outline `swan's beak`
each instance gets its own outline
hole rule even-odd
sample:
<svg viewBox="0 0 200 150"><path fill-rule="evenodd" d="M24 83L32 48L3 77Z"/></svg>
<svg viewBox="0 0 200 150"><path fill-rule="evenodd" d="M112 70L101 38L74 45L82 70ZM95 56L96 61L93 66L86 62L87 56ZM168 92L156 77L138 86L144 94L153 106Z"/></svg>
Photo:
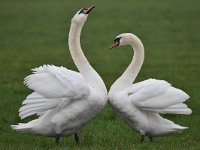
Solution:
<svg viewBox="0 0 200 150"><path fill-rule="evenodd" d="M119 42L117 41L113 43L109 48L111 49L115 47L119 46Z"/></svg>
<svg viewBox="0 0 200 150"><path fill-rule="evenodd" d="M95 8L95 5L94 5L90 7L85 10L84 11L85 14L89 14L91 11L92 10Z"/></svg>

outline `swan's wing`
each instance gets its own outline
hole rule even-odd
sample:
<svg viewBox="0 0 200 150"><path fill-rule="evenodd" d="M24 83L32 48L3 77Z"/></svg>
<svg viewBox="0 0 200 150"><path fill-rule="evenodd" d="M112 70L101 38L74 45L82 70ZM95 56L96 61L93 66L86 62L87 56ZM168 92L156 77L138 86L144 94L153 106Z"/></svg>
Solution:
<svg viewBox="0 0 200 150"><path fill-rule="evenodd" d="M23 106L20 108L19 113L20 117L23 118L35 114L41 115L43 114L48 110L56 107L59 105L66 105L71 101L85 99L89 94L90 88L86 81L84 79L81 74L74 71L69 70L63 67L59 67L47 65L45 65L38 68L33 69L33 74L32 74L25 78L25 83L28 87L34 91L34 92L27 97L23 102Z"/></svg>
<svg viewBox="0 0 200 150"><path fill-rule="evenodd" d="M164 113L187 114L191 114L192 111L183 102L187 100L189 97L186 93L179 89L173 87L167 82L163 80L162 80L148 79L150 80L145 80L145 81L134 84L127 90L128 92L129 99L134 106L144 111L149 111L151 112Z"/></svg>
<svg viewBox="0 0 200 150"><path fill-rule="evenodd" d="M47 98L61 98L65 97L76 98L85 96L88 94L88 90L89 88L87 83L84 79L81 74L74 71L68 70L67 68L54 66L52 65L45 65L38 68L32 69L33 73L27 77L25 79L24 83L31 89Z"/></svg>
<svg viewBox="0 0 200 150"><path fill-rule="evenodd" d="M63 98L63 101L62 98L47 98L41 95L36 92L31 93L33 94L28 95L24 101L23 101L22 105L23 105L19 110L19 115L21 118L22 119L32 115L37 114L38 116L42 116L45 112L54 108L60 104L64 103L62 102L69 103L69 100Z"/></svg>

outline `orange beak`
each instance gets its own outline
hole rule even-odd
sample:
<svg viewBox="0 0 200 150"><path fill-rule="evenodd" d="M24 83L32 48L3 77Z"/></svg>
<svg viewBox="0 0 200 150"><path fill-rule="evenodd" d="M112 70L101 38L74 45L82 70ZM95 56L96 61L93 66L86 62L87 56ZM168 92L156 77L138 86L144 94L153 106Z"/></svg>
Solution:
<svg viewBox="0 0 200 150"><path fill-rule="evenodd" d="M90 7L85 10L84 11L85 14L89 14L91 11L91 10L95 8L95 5L94 5Z"/></svg>
<svg viewBox="0 0 200 150"><path fill-rule="evenodd" d="M111 49L115 47L119 46L119 42L117 41L113 43L109 48Z"/></svg>

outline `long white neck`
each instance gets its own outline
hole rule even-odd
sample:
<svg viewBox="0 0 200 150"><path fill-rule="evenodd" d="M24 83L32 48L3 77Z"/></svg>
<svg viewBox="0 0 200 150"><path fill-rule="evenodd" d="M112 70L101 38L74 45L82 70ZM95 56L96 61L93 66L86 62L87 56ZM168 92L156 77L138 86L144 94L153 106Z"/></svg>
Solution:
<svg viewBox="0 0 200 150"><path fill-rule="evenodd" d="M72 21L70 29L68 42L69 46L69 49L73 60L76 66L80 72L87 82L95 87L103 89L105 91L107 91L105 85L103 81L99 75L92 67L89 63L84 54L81 48L80 41L80 37L82 28L84 24L85 23L79 24L81 23L74 22Z"/></svg>
<svg viewBox="0 0 200 150"><path fill-rule="evenodd" d="M133 58L130 64L123 74L118 78L112 86L112 88L123 88L129 86L133 83L137 76L142 66L144 59L144 48L142 43L138 37L132 34L131 34L129 39L131 40L126 44L132 45L130 46L133 48L134 52Z"/></svg>

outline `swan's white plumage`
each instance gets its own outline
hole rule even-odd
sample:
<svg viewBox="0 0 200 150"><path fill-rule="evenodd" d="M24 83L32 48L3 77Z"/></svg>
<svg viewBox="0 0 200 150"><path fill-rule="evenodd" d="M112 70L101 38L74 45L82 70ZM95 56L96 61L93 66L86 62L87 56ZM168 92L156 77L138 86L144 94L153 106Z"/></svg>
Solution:
<svg viewBox="0 0 200 150"><path fill-rule="evenodd" d="M35 91L27 97L23 102L23 106L19 109L19 115L22 119L31 115L36 114L40 115L45 113L46 111L54 108L58 106L59 105L66 105L71 101L77 100L84 99L88 96L89 92L89 86L80 73L78 73L74 71L69 70L63 67L59 67L51 65L45 65L38 68L33 69L33 74L32 74L25 78L25 84L31 89Z"/></svg>
<svg viewBox="0 0 200 150"><path fill-rule="evenodd" d="M125 122L127 122L129 126L141 134L141 138L146 135L150 137L156 136L164 134L180 132L188 127L183 127L178 125L173 122L162 117L160 114L164 114L168 113L175 114L183 114L188 115L192 113L191 108L190 110L184 102L190 97L183 91L174 87L169 83L163 80L150 79L137 83L132 84L139 72L142 66L144 58L144 48L142 43L138 37L130 33L125 33L117 36L111 48L120 45L131 45L134 50L134 55L132 61L126 70L115 82L111 87L109 94L109 101L112 107L115 109ZM143 141L143 138L140 139Z"/></svg>
<svg viewBox="0 0 200 150"><path fill-rule="evenodd" d="M35 134L39 135L50 136L56 137L56 142L58 142L57 139L61 136L68 136L73 134L77 134L81 128L97 115L104 107L107 101L107 91L104 82L98 74L92 67L87 60L82 51L80 44L80 36L82 28L87 19L88 14L84 14L83 12L91 11L95 6L90 7L90 8L78 11L72 19L71 24L69 35L69 47L72 58L80 73L73 71L63 67L59 67L51 65L44 65L38 68L32 69L33 73L27 77L26 77L24 82L29 88L33 90L33 93L31 94L23 101L22 106L19 110L19 115L22 119L35 114L39 116L38 119L33 120L27 123L20 123L17 125L11 125L12 128L20 132ZM82 13L78 12L82 11Z"/></svg>
<svg viewBox="0 0 200 150"><path fill-rule="evenodd" d="M183 104L184 100L185 102L189 97L186 93L179 89L173 87L168 83L166 81L160 80L150 79L139 83L133 84L128 90L128 92L129 98L133 105L141 110L145 111L161 113L165 114L166 113L185 114L190 114L191 110L187 108L187 105ZM136 88L140 87L139 88L139 89Z"/></svg>
<svg viewBox="0 0 200 150"><path fill-rule="evenodd" d="M81 74L71 70L69 70L63 67L49 66L51 65L45 65L38 68L34 69L33 68L34 73L25 78L25 83L28 87L36 92L37 92L48 98L53 98L72 97L82 97L88 95L88 91L89 89L87 83L84 79Z"/></svg>

